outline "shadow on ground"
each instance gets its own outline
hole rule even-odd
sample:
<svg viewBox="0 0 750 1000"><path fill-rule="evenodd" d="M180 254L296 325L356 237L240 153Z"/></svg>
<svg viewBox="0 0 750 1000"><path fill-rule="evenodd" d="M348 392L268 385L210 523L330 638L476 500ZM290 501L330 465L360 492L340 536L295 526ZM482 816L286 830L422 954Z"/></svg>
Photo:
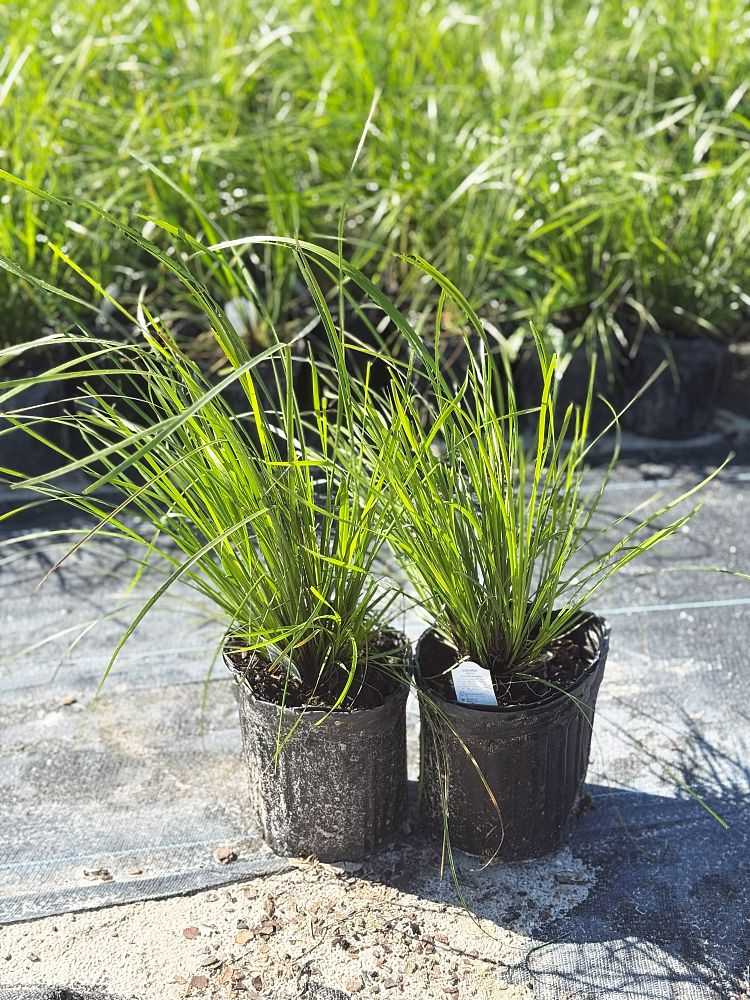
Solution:
<svg viewBox="0 0 750 1000"><path fill-rule="evenodd" d="M530 936L530 946L516 964L496 968L499 982L530 981L534 984L534 997L619 998L716 998L731 1000L750 995L750 767L717 750L691 723L687 746L672 760L673 796L601 785L587 785L588 805L575 828L570 848L558 855L522 865L495 865L482 869L478 859L457 856L458 879L465 902L476 917ZM436 903L453 904L460 902L450 874L440 879L440 845L417 846L413 837L402 849L375 860L362 871L362 876Z"/></svg>

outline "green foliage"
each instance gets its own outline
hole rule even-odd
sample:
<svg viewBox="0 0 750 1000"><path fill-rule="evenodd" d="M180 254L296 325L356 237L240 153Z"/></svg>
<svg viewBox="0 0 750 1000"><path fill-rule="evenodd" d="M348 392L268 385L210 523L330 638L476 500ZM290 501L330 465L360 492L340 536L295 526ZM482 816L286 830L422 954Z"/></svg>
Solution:
<svg viewBox="0 0 750 1000"><path fill-rule="evenodd" d="M46 381L68 381L75 406L67 415L49 417L13 406L13 399L32 379L3 382L0 405L12 424L59 451L62 467L22 483L27 490L94 515L96 524L79 539L72 551L102 534L134 543L140 551L136 579L161 579L126 629L111 658L107 674L122 647L151 607L178 584L188 584L211 602L231 633L233 649L256 652L271 666L282 688L294 682L298 698L316 699L334 710L379 671L401 680L394 652L378 642L393 617L399 589L384 585L372 572L388 526L389 510L378 503L386 475L381 463L364 465L364 452L344 469L336 462L347 410L345 393L334 405L321 395L313 367L313 413L303 416L294 392L294 359L290 345L278 345L252 358L224 315L206 296L203 301L228 364L213 385L177 344L166 328L143 307L132 317L137 341L127 344L74 334L49 339L76 349L80 356L47 372ZM80 443L81 458L55 445L54 431L62 426ZM84 493L66 489L64 477L72 472L83 473L90 483ZM105 501L99 492L106 485L121 499ZM264 365L264 379L257 379L258 366Z"/></svg>
<svg viewBox="0 0 750 1000"><path fill-rule="evenodd" d="M719 469L681 495L647 512L638 507L612 522L596 518L618 450L599 485L591 489L585 463L590 450L589 421L593 390L593 366L587 401L582 408L568 407L561 419L557 412L557 358L546 354L541 339L537 340L543 388L538 408L525 414L518 412L510 379L488 351L471 364L457 392L445 381L437 364L427 366L428 390L417 396L411 387L415 371L394 372L384 406L362 408L360 438L371 457L378 456L388 473L387 495L394 510L390 544L402 568L415 589L427 614L459 651L505 679L525 672L588 610L599 587L635 559L674 534L697 512L701 504L683 506L718 473ZM456 290L431 268L427 271L444 287L440 306ZM534 429L530 442L524 434L522 416L533 417ZM479 331L479 320L469 308L466 313Z"/></svg>
<svg viewBox="0 0 750 1000"><path fill-rule="evenodd" d="M334 238L343 201L347 256L399 302L420 309L427 292L418 275L393 260L392 252L420 253L448 275L502 332L556 324L569 338L610 349L644 318L665 329L727 337L743 336L749 319L746 173L750 28L743 0L648 3L535 0L486 0L473 4L387 0L212 2L205 0L133 0L119 9L80 0L14 1L0 5L0 166L51 193L95 201L121 221L138 214L171 222L207 246L258 232ZM34 274L66 285L71 277L45 250L49 239L130 304L145 287L155 310L190 315L189 329L206 329L201 313L166 281L163 268L106 229L92 212L41 202L14 188L0 193L0 253ZM48 294L4 274L0 290L2 342L25 341L55 310ZM296 294L294 261L267 245L250 253L246 260L274 322L290 313ZM203 277L222 303L239 296L230 276L207 262ZM347 175L375 94L378 103L353 175ZM178 258L185 248L144 222L144 230ZM269 343L268 324L249 330L246 339L255 349Z"/></svg>
<svg viewBox="0 0 750 1000"><path fill-rule="evenodd" d="M25 484L42 493L64 473L83 469L92 479L88 493L109 483L125 497L107 512L85 497L58 491L57 498L99 515L99 529L117 527L174 568L127 630L124 641L158 598L181 579L196 587L237 624L249 649L271 650L280 665L318 683L316 671L343 672L336 702L344 697L372 637L384 627L396 594L379 590L371 571L381 544L387 539L432 619L464 653L505 675L524 671L563 633L606 580L681 528L698 511L698 504L667 519L720 471L648 514L638 509L604 526L594 522L609 476L593 491L585 483L594 368L585 405L557 416L557 360L537 337L543 386L531 444L525 439L506 365L494 355L482 322L464 294L434 266L418 256L400 260L433 294L434 341L422 338L390 299L361 270L330 249L285 237L247 237L211 251L168 225L161 228L214 268L222 268L222 252L270 251L288 256L304 281L330 343L335 366L326 393L312 364L312 412L302 414L292 384L293 349L279 342L255 358L207 287L175 258L93 204L70 201L69 207L90 211L172 274L207 320L230 370L212 387L163 326L141 303L134 315L109 296L110 304L134 326L138 341L128 345L78 336L66 339L86 352L83 369L62 365L45 377L76 379L87 372L106 383L109 392L87 383L79 411L56 419L84 436L86 456ZM407 362L380 357L390 375L384 397L348 375L347 353L369 354L334 319L319 276L338 286L340 314L364 295L385 314L410 348ZM449 313L460 330L471 330L483 348L476 356L467 350L467 373L458 390L443 368L441 353L444 316ZM276 405L270 411L251 372L263 360L274 366ZM249 431L222 399L222 392L234 383L241 388L250 420ZM139 535L119 514L138 509L157 533ZM250 275L234 270L239 289L267 316ZM19 412L13 419L34 435L44 419ZM6 383L1 401L7 404L29 379ZM177 545L182 561L158 543L163 536ZM77 270L102 297L108 294L95 278ZM5 178L33 196L42 193L6 174ZM0 257L0 265L16 275L26 273Z"/></svg>

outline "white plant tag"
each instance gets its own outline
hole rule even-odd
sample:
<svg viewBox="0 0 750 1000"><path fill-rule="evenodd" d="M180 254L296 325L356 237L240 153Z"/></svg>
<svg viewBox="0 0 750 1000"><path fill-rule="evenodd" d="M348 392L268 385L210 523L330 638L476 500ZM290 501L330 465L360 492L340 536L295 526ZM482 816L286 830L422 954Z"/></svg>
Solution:
<svg viewBox="0 0 750 1000"><path fill-rule="evenodd" d="M456 665L452 670L452 676L457 699L460 703L467 704L497 706L497 701L494 691L490 671L475 662L467 660Z"/></svg>

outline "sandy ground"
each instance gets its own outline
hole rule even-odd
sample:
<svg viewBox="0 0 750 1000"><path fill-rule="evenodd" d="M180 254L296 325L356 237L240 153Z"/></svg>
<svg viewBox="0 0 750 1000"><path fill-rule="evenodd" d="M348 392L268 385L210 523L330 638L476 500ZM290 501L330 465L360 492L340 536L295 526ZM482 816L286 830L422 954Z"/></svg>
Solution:
<svg viewBox="0 0 750 1000"><path fill-rule="evenodd" d="M289 1000L316 995L320 986L360 997L456 1000L533 997L535 984L523 966L528 952L540 943L532 939L532 928L541 921L562 916L585 898L595 878L568 850L544 862L479 870L468 858L459 861L459 884L476 917L458 902L451 876L440 879L438 853L408 850L381 855L374 863L333 866L303 861L293 862L288 870L241 884L189 896L53 917L0 929L0 983L19 986L46 984L95 987L140 1000L202 997Z"/></svg>

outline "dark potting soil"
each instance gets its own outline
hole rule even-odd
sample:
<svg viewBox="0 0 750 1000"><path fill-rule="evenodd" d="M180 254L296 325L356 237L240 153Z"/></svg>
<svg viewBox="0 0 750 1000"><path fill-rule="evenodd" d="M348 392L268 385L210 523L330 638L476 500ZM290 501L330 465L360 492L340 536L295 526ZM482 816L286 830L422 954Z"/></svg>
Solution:
<svg viewBox="0 0 750 1000"><path fill-rule="evenodd" d="M507 673L491 669L493 687L499 706L508 708L530 706L551 698L561 691L568 691L594 662L598 654L602 632L602 620L593 615L584 614L579 621L571 623L567 630L549 646L543 658L523 670L523 676L509 677ZM449 670L455 660L455 655L446 644L441 644L442 655L437 657L430 651L434 674L425 673L424 654L420 655L420 668L425 685L447 701L458 702Z"/></svg>
<svg viewBox="0 0 750 1000"><path fill-rule="evenodd" d="M257 699L288 708L305 708L313 710L330 710L338 698L347 678L348 668L343 662L338 671L327 670L325 676L316 683L287 676L284 667L280 664L273 669L267 660L256 652L240 649L241 639L236 638L229 641L226 653L235 671L249 687ZM404 680L411 656L409 644L403 634L385 629L371 640L367 649L360 652L354 678L346 696L336 711L368 710L381 707L387 697L395 692ZM374 658L378 662L376 667L367 661Z"/></svg>

